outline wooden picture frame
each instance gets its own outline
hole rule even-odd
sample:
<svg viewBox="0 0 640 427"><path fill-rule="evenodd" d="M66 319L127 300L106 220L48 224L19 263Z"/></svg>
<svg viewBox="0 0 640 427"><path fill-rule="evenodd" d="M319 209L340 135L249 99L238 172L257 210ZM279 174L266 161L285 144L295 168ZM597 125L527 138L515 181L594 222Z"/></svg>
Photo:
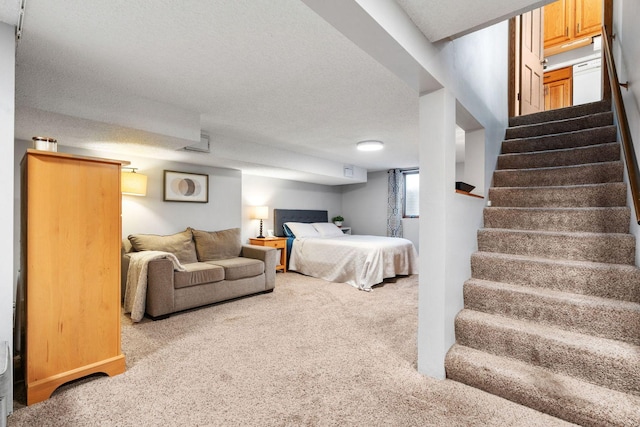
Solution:
<svg viewBox="0 0 640 427"><path fill-rule="evenodd" d="M208 186L209 174L201 174L168 170L164 170L163 191L163 200L166 201L208 203Z"/></svg>

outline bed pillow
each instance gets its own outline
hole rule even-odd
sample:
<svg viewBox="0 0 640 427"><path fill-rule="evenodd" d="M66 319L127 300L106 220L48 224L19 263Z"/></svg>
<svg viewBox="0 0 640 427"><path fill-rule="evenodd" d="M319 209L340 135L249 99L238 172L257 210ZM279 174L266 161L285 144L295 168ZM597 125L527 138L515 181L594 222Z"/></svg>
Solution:
<svg viewBox="0 0 640 427"><path fill-rule="evenodd" d="M191 229L195 242L195 246L199 262L233 258L240 256L242 248L240 228L234 228L218 231L206 231Z"/></svg>
<svg viewBox="0 0 640 427"><path fill-rule="evenodd" d="M344 236L343 231L333 223L330 223L313 223L312 225L318 232L322 237L331 237Z"/></svg>
<svg viewBox="0 0 640 427"><path fill-rule="evenodd" d="M188 229L182 232L171 235L133 234L127 237L135 251L159 251L168 252L174 254L182 264L188 264L197 262L196 250L191 231Z"/></svg>
<svg viewBox="0 0 640 427"><path fill-rule="evenodd" d="M284 234L286 237L295 237L295 235L293 233L286 224L283 224L283 228Z"/></svg>
<svg viewBox="0 0 640 427"><path fill-rule="evenodd" d="M320 237L320 235L316 229L314 228L312 224L295 222L288 222L284 224L290 229L290 230L296 238L313 237Z"/></svg>

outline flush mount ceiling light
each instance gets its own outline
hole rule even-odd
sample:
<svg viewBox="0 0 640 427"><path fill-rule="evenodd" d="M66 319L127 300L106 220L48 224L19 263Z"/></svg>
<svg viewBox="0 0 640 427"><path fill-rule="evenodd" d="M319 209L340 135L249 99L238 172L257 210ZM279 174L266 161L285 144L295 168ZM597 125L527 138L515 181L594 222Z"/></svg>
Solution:
<svg viewBox="0 0 640 427"><path fill-rule="evenodd" d="M367 141L362 141L357 143L357 149L360 151L377 151L382 149L384 144L380 141L376 140L365 140Z"/></svg>

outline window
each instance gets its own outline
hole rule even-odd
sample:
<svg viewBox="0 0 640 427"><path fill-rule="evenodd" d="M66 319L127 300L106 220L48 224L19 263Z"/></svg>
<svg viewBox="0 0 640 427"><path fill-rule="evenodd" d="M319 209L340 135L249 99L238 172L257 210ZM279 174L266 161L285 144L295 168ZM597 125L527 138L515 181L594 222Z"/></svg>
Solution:
<svg viewBox="0 0 640 427"><path fill-rule="evenodd" d="M403 217L408 218L419 218L419 170L403 171L404 183L404 208Z"/></svg>

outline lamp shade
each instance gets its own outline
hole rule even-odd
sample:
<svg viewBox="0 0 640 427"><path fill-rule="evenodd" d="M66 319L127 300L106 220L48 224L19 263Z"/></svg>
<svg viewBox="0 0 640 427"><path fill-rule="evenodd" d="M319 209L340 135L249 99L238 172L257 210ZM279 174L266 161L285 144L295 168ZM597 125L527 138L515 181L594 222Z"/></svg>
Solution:
<svg viewBox="0 0 640 427"><path fill-rule="evenodd" d="M252 219L258 219L263 220L268 219L268 206L257 206L253 208L253 214Z"/></svg>
<svg viewBox="0 0 640 427"><path fill-rule="evenodd" d="M121 190L122 194L140 196L146 196L147 186L147 176L142 174L137 173L134 171L129 172L121 172Z"/></svg>

